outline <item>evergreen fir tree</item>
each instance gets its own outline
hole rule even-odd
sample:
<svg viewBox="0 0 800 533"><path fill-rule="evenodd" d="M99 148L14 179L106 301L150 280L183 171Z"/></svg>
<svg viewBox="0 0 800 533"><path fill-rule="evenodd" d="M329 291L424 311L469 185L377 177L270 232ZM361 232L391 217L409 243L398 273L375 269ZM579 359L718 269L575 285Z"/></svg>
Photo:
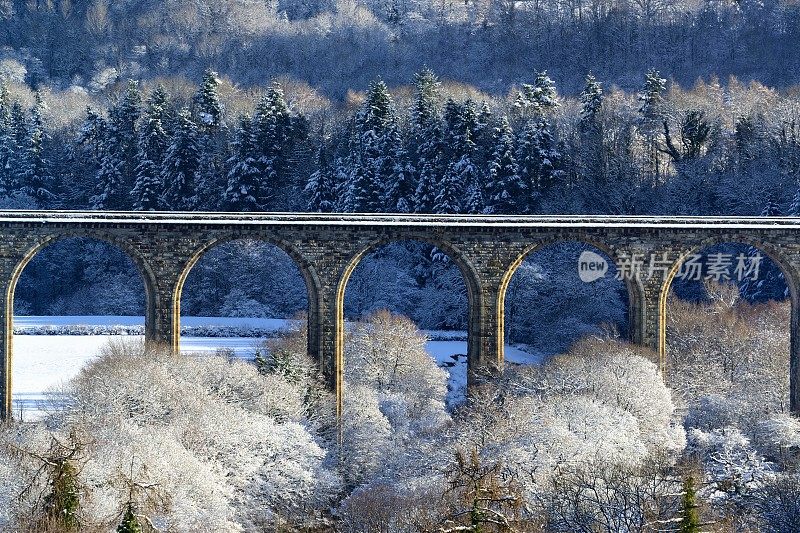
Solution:
<svg viewBox="0 0 800 533"><path fill-rule="evenodd" d="M196 120L200 131L202 132L218 130L222 125L222 105L220 101L218 89L220 81L217 73L208 68L203 75L200 87L194 99L195 108L194 108Z"/></svg>
<svg viewBox="0 0 800 533"><path fill-rule="evenodd" d="M271 192L268 188L270 183L261 172L258 161L253 132L253 122L242 117L237 133L232 156L229 162L228 182L224 197L224 203L227 209L233 211L262 211L271 196Z"/></svg>
<svg viewBox="0 0 800 533"><path fill-rule="evenodd" d="M783 215L780 205L775 201L773 197L770 197L767 202L760 215L760 216L765 217L774 217Z"/></svg>
<svg viewBox="0 0 800 533"><path fill-rule="evenodd" d="M305 188L305 192L308 197L308 210L312 212L332 212L335 210L336 198L336 169L331 161L326 141L323 139L320 144L317 155L318 165L317 170L311 175Z"/></svg>
<svg viewBox="0 0 800 533"><path fill-rule="evenodd" d="M487 209L483 193L483 187L477 181L468 186L466 197L466 207L465 212L469 214L480 214L485 213Z"/></svg>
<svg viewBox="0 0 800 533"><path fill-rule="evenodd" d="M142 99L137 82L130 80L122 98L109 112L111 131L115 133L115 141L119 144L118 148L122 162L123 182L126 190L130 190L135 179L136 158L138 149L138 137L136 126L140 116ZM124 201L128 200L123 194Z"/></svg>
<svg viewBox="0 0 800 533"><path fill-rule="evenodd" d="M796 217L800 216L800 188L798 188L794 195L789 208L788 216Z"/></svg>
<svg viewBox="0 0 800 533"><path fill-rule="evenodd" d="M261 190L265 193L269 191L271 196L262 199L266 208L271 207L279 188L289 183L289 168L291 148L291 143L293 138L292 119L283 91L279 84L273 83L267 93L257 105L253 119L252 132L254 143L254 159L258 170L262 178Z"/></svg>
<svg viewBox="0 0 800 533"><path fill-rule="evenodd" d="M111 130L104 141L102 148L102 154L97 179L97 193L90 200L92 209L121 209L124 204L122 200L124 189L124 181L123 172L124 162L116 134Z"/></svg>
<svg viewBox="0 0 800 533"><path fill-rule="evenodd" d="M397 194L402 190L395 187L404 177L405 154L397 125L397 118L392 99L385 82L379 80L371 84L365 100L356 116L355 123L355 136L351 145L352 167L348 196L348 210L359 212L379 212L395 206L389 205L401 199L387 196L387 190Z"/></svg>
<svg viewBox="0 0 800 533"><path fill-rule="evenodd" d="M139 520L135 513L132 503L129 503L120 523L117 528L117 533L142 533L143 529Z"/></svg>
<svg viewBox="0 0 800 533"><path fill-rule="evenodd" d="M223 107L220 101L218 90L220 81L216 72L209 69L204 73L199 90L193 100L193 108L195 120L198 130L198 144L200 151L200 161L198 166L197 183L198 208L213 209L219 206L220 196L226 189L224 166L227 158L225 152L227 141L227 137L223 120Z"/></svg>
<svg viewBox="0 0 800 533"><path fill-rule="evenodd" d="M12 194L12 185L14 174L12 166L14 153L15 150L11 119L11 105L8 91L4 83L0 80L0 197L6 197Z"/></svg>
<svg viewBox="0 0 800 533"><path fill-rule="evenodd" d="M433 213L436 201L436 197L438 182L433 163L426 162L420 172L419 178L414 197L415 213Z"/></svg>
<svg viewBox="0 0 800 533"><path fill-rule="evenodd" d="M76 468L70 460L65 458L52 459L50 478L49 481L50 489L43 502L45 515L53 522L57 524L66 532L74 532L79 530L80 526L79 514L80 508L80 493Z"/></svg>
<svg viewBox="0 0 800 533"><path fill-rule="evenodd" d="M197 204L196 192L197 172L199 161L199 149L197 137L197 128L188 110L184 108L178 113L174 130L163 163L161 175L161 180L165 188L162 200L163 207L170 210L193 210Z"/></svg>
<svg viewBox="0 0 800 533"><path fill-rule="evenodd" d="M410 184L414 189L413 211L423 213L433 211L435 199L435 190L443 167L441 138L442 134L442 121L438 107L440 82L432 71L426 68L414 76L415 98L411 114L411 136L413 147L413 166L415 170L415 175Z"/></svg>
<svg viewBox="0 0 800 533"><path fill-rule="evenodd" d="M433 212L437 214L456 214L462 212L461 201L464 190L463 184L461 181L461 170L458 164L453 164L448 169L443 178L440 182L434 200Z"/></svg>
<svg viewBox="0 0 800 533"><path fill-rule="evenodd" d="M524 212L529 192L527 187L519 176L517 163L514 156L514 150L513 133L506 117L503 117L495 133L495 148L489 164L488 181L487 187L489 196L486 200L486 212L490 214L512 214Z"/></svg>
<svg viewBox="0 0 800 533"><path fill-rule="evenodd" d="M348 181L347 198L345 202L345 209L347 212L362 213L372 213L381 211L384 203L382 197L380 184L375 181L375 174L371 169L365 168L357 162L352 166Z"/></svg>
<svg viewBox="0 0 800 533"><path fill-rule="evenodd" d="M596 130L599 124L599 115L602 108L603 98L603 91L601 85L592 74L587 74L585 81L585 85L580 95L581 107L581 128L584 130Z"/></svg>
<svg viewBox="0 0 800 533"><path fill-rule="evenodd" d="M558 98L554 81L548 76L546 71L542 71L536 75L533 85L527 84L523 84L515 99L514 106L523 118L531 116L541 116L553 110L559 106Z"/></svg>
<svg viewBox="0 0 800 533"><path fill-rule="evenodd" d="M78 140L79 145L86 147L91 163L99 167L102 159L104 145L108 127L107 121L90 107L87 107L86 112L87 116L81 128Z"/></svg>
<svg viewBox="0 0 800 533"><path fill-rule="evenodd" d="M46 107L41 96L37 91L35 97L36 103L31 113L31 121L28 138L23 146L17 148L22 150L21 165L18 170L18 178L20 189L26 194L36 200L39 206L45 205L55 197L51 192L53 178L49 169L49 163L44 156L44 144L46 137L46 132L43 122L42 113Z"/></svg>
<svg viewBox="0 0 800 533"><path fill-rule="evenodd" d="M603 128L601 114L603 99L602 87L590 73L586 78L585 85L581 95L581 116L579 124L580 145L578 149L579 171L583 178L589 180L594 189L601 188L606 179L606 174L604 161Z"/></svg>
<svg viewBox="0 0 800 533"><path fill-rule="evenodd" d="M162 86L157 86L148 100L148 107L144 115L142 128L139 133L138 156L138 164L136 168L136 180L132 192L134 210L155 210L159 208L160 195L163 189L160 173L161 166L169 143L169 138L165 130L164 123L168 103L166 93Z"/></svg>
<svg viewBox="0 0 800 533"><path fill-rule="evenodd" d="M639 112L645 121L657 121L661 115L664 94L666 90L666 79L660 77L659 71L654 69L650 69L645 76L645 82L643 90L639 93L638 98L640 102Z"/></svg>
<svg viewBox="0 0 800 533"><path fill-rule="evenodd" d="M5 185L7 190L11 194L19 191L28 166L27 155L27 146L30 140L30 130L27 116L21 105L18 101L14 101L11 106L10 117L10 124L9 153L7 165L7 180Z"/></svg>
<svg viewBox="0 0 800 533"><path fill-rule="evenodd" d="M529 194L528 206L519 205L528 212L537 212L537 202L556 182L562 173L559 169L561 156L551 132L551 126L544 119L530 120L524 129L519 141L516 156L519 169L519 174Z"/></svg>
<svg viewBox="0 0 800 533"><path fill-rule="evenodd" d="M98 172L96 193L90 200L92 208L117 210L126 209L132 204L129 191L133 189L136 178L138 139L136 124L140 114L141 98L137 83L131 79L122 98L110 109L105 138L103 143L101 160Z"/></svg>
<svg viewBox="0 0 800 533"><path fill-rule="evenodd" d="M413 211L415 191L414 174L397 125L393 124L391 128L386 134L382 149L387 152L387 157L382 162L380 170L381 176L385 176L384 193L384 211L389 212L409 213Z"/></svg>
<svg viewBox="0 0 800 533"><path fill-rule="evenodd" d="M654 69L650 69L646 75L644 87L638 96L640 103L639 109L641 129L644 135L647 148L647 164L652 175L654 184L659 184L662 164L657 138L662 127L664 94L666 90L666 80L660 77L660 73Z"/></svg>

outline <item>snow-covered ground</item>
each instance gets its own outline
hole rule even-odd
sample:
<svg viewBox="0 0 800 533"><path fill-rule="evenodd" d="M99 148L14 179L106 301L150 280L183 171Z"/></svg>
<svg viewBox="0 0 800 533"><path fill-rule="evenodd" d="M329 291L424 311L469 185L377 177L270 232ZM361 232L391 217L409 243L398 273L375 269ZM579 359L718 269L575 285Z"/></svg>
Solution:
<svg viewBox="0 0 800 533"><path fill-rule="evenodd" d="M13 398L15 413L29 419L34 418L47 390L55 389L79 373L80 369L97 356L101 348L110 340L141 339L140 335L85 334L64 336L49 334L15 335L12 375ZM452 403L463 397L466 385L467 366L466 362L467 340L432 340L427 343L427 351L450 375L448 400ZM211 337L181 336L181 351L185 353L213 353L222 348L231 348L238 357L251 358L255 347L264 338L252 337ZM41 328L71 326L131 326L143 323L143 317L14 317L15 328ZM203 328L210 326L239 327L250 325L260 331L267 329L277 331L287 326L287 320L248 318L183 317L182 324ZM542 356L529 354L517 348L507 346L505 352L507 361L526 364L539 364ZM432 338L464 339L464 332L430 332Z"/></svg>

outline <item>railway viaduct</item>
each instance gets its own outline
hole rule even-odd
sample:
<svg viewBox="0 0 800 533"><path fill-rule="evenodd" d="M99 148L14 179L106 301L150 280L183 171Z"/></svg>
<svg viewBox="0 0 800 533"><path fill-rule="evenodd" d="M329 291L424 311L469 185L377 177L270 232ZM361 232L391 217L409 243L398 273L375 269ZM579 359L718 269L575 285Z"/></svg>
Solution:
<svg viewBox="0 0 800 533"><path fill-rule="evenodd" d="M628 277L630 341L653 348L664 367L666 327L666 300L671 282L684 260L698 250L719 243L742 243L758 248L782 269L791 293L790 401L792 412L800 413L800 326L797 286L800 276L800 218L650 217L588 216L495 216L358 214L87 212L61 211L0 211L0 287L4 296L0 311L3 325L0 331L0 395L3 399L2 417L11 414L14 288L24 267L41 249L62 238L85 237L106 241L127 253L140 270L146 290L145 338L178 349L180 334L180 304L182 288L188 273L204 252L221 243L242 238L265 241L281 248L297 263L308 289L308 350L317 358L329 388L336 392L339 411L342 405L343 355L343 299L348 278L361 259L377 247L398 240L419 240L440 248L459 266L467 286L469 307L468 334L468 365L472 382L485 370L503 368L504 295L512 274L528 254L541 247L561 241L581 241L602 250L624 271L631 258L658 257L659 267L642 276Z"/></svg>

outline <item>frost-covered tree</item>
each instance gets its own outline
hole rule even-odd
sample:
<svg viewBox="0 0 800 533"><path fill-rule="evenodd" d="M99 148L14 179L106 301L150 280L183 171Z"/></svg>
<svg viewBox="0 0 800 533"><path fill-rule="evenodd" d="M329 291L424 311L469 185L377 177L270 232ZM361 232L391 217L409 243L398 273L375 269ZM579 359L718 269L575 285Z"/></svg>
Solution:
<svg viewBox="0 0 800 533"><path fill-rule="evenodd" d="M162 206L169 210L191 210L197 205L196 190L198 165L200 158L196 125L192 120L189 110L185 108L178 112L172 135L162 164L161 178L164 188L164 193L162 197Z"/></svg>
<svg viewBox="0 0 800 533"><path fill-rule="evenodd" d="M44 157L44 143L47 135L42 114L47 109L41 95L38 91L35 95L35 104L31 112L30 124L24 144L18 145L19 155L15 162L17 166L16 171L19 190L37 201L40 206L45 205L54 198L50 190L53 186L53 180L50 169L50 162Z"/></svg>
<svg viewBox="0 0 800 533"><path fill-rule="evenodd" d="M440 82L433 72L427 68L414 76L415 98L411 114L411 135L414 148L415 187L414 196L414 211L424 213L433 212L436 190L442 165L442 148L441 144L442 126L439 110L439 100Z"/></svg>
<svg viewBox="0 0 800 533"><path fill-rule="evenodd" d="M206 209L219 207L220 197L226 190L225 177L225 169L227 132L223 119L224 110L219 95L219 87L220 81L216 72L208 68L203 75L200 86L193 99L193 117L198 129L198 144L200 148L200 161L198 167L198 207Z"/></svg>
<svg viewBox="0 0 800 533"><path fill-rule="evenodd" d="M580 142L579 163L582 177L591 184L602 184L606 178L604 159L604 136L602 115L603 103L603 90L601 85L590 73L586 78L584 87L580 95L581 111L579 126Z"/></svg>
<svg viewBox="0 0 800 533"><path fill-rule="evenodd" d="M159 208L160 197L163 191L163 187L161 179L161 169L169 143L169 137L165 129L165 120L167 111L168 101L166 92L162 86L157 86L149 97L139 133L138 162L136 169L136 179L132 192L134 210L155 210Z"/></svg>
<svg viewBox="0 0 800 533"><path fill-rule="evenodd" d="M220 82L217 73L208 68L203 75L201 83L197 93L194 98L194 114L197 118L197 122L201 130L207 130L212 131L222 127L222 117L223 109L220 100L218 87Z"/></svg>
<svg viewBox="0 0 800 533"><path fill-rule="evenodd" d="M324 139L323 140L317 152L317 170L310 176L305 188L305 192L308 197L308 210L314 212L334 212L336 207L337 199L337 170L335 167L335 162L331 160L331 155Z"/></svg>
<svg viewBox="0 0 800 533"><path fill-rule="evenodd" d="M488 168L487 185L486 212L492 214L507 214L524 213L526 208L530 192L527 186L520 177L517 162L514 156L514 144L513 133L507 119L503 117L495 131L495 139L494 150Z"/></svg>
<svg viewBox="0 0 800 533"><path fill-rule="evenodd" d="M537 73L533 84L523 84L517 95L513 105L518 112L524 118L531 116L540 116L550 112L555 109L560 105L557 94L555 84L551 78L547 75L547 70Z"/></svg>
<svg viewBox="0 0 800 533"><path fill-rule="evenodd" d="M255 164L262 178L261 191L271 195L263 200L266 208L273 209L277 191L289 185L291 159L291 146L296 134L294 130L292 115L285 99L282 87L277 83L273 83L269 88L266 95L261 99L256 107L252 122L252 130Z"/></svg>
<svg viewBox="0 0 800 533"><path fill-rule="evenodd" d="M96 193L90 200L94 209L126 209L130 204L130 192L134 184L138 138L136 126L140 114L141 98L137 82L130 80L125 92L109 111L105 138L103 144L101 160L97 178Z"/></svg>
<svg viewBox="0 0 800 533"><path fill-rule="evenodd" d="M226 209L232 211L263 211L268 201L272 196L271 184L261 172L258 160L258 150L255 145L255 137L253 133L253 123L246 118L242 118L236 132L236 136L233 146L233 153L229 161L231 168L228 174L228 182L224 197L224 204Z"/></svg>
<svg viewBox="0 0 800 533"><path fill-rule="evenodd" d="M519 170L519 175L526 189L528 196L519 200L519 207L527 212L536 212L538 200L552 188L553 188L564 173L560 170L562 155L558 149L552 133L552 126L544 119L535 119L528 122L521 135L517 146L516 159Z"/></svg>
<svg viewBox="0 0 800 533"><path fill-rule="evenodd" d="M344 204L345 211L361 213L380 212L384 205L384 199L381 184L377 181L375 173L370 168L366 168L359 163L355 163L352 167L347 180L347 189Z"/></svg>
<svg viewBox="0 0 800 533"><path fill-rule="evenodd" d="M309 510L326 508L341 488L341 478L335 470L335 456L322 448L335 449L322 435L331 418L310 419L307 415L307 388L289 382L279 373L260 374L251 363L218 357L177 357L135 344L118 343L108 347L65 388L71 407L52 416L53 433L43 424L30 429L22 445L31 458L17 464L23 481L31 491L16 502L17 517L27 517L38 505L52 501L63 531L70 515L60 511L74 509L73 499L80 495L80 530L109 528L109 521L120 516L131 505L139 522L157 523L168 529L239 531L279 527L312 527L315 520ZM83 438L80 454L58 462L46 451L51 434L58 438L62 432L76 432ZM54 466L42 470L59 474L58 480L66 480L64 466L72 464L72 487L93 487L89 490L71 491L66 481L55 484L31 482L39 464L32 454L47 459ZM47 500L52 488L58 490L58 497Z"/></svg>
<svg viewBox="0 0 800 533"><path fill-rule="evenodd" d="M640 120L640 124L646 145L646 163L655 183L659 183L662 165L657 137L662 125L664 110L664 98L666 90L666 80L660 76L659 70L651 69L646 75L643 89L638 95Z"/></svg>
<svg viewBox="0 0 800 533"><path fill-rule="evenodd" d="M347 206L349 211L368 212L377 212L396 207L389 205L402 198L388 197L387 190L391 187L393 194L401 191L394 186L405 180L407 170L402 142L398 128L396 112L391 96L385 83L379 80L371 84L366 99L360 108L355 118L355 131L351 149L352 168L349 183Z"/></svg>

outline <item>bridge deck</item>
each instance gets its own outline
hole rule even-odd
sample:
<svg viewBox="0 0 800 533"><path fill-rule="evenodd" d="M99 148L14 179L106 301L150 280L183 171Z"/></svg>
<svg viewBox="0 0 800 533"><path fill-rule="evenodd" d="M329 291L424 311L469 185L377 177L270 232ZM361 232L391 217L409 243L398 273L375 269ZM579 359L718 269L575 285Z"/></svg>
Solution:
<svg viewBox="0 0 800 533"><path fill-rule="evenodd" d="M95 223L133 225L168 224L173 223L195 225L288 225L326 226L339 225L351 226L456 227L561 228L590 228L629 227L634 228L761 229L781 227L800 228L800 217L655 216L577 215L547 215L525 216L497 215L434 215L412 214L308 213L233 213L211 212L144 212L78 211L38 211L0 210L0 224L30 223L39 224L74 224L78 225Z"/></svg>

